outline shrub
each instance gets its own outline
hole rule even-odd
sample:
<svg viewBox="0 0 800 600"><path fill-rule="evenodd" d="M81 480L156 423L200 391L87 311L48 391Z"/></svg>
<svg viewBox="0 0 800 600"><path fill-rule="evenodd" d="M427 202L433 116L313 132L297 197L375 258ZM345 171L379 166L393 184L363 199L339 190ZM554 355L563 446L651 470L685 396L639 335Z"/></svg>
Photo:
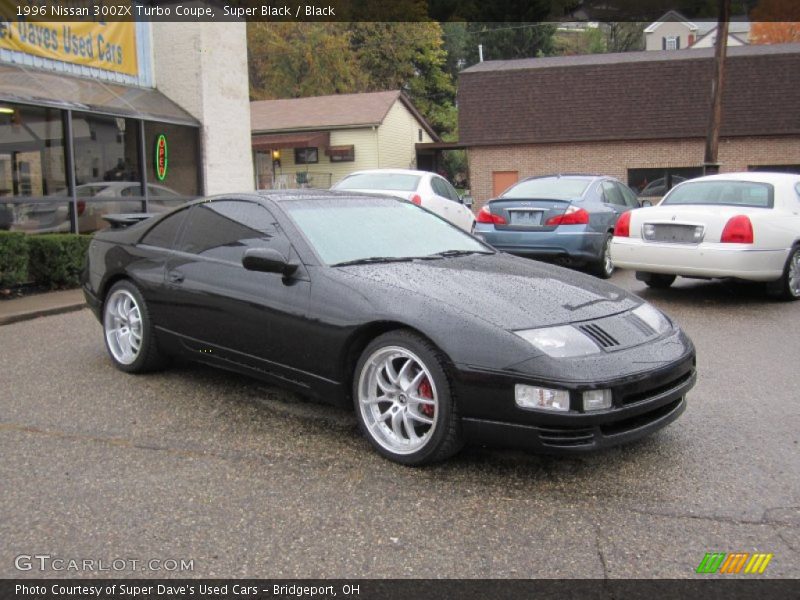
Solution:
<svg viewBox="0 0 800 600"><path fill-rule="evenodd" d="M31 277L36 283L54 288L63 287L73 287L79 285L81 272L84 266L85 259L91 239L90 235L68 234L43 234L41 235L32 235L28 238L29 256L29 272Z"/></svg>
<svg viewBox="0 0 800 600"><path fill-rule="evenodd" d="M0 231L0 287L7 287L20 285L28 281L29 253L28 236L20 232L14 232Z"/></svg>

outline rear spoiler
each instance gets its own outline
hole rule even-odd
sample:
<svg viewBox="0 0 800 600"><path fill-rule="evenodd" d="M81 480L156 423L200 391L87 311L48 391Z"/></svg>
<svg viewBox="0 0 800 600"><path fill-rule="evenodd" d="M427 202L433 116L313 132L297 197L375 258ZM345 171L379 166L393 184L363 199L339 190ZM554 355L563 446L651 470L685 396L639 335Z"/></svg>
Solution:
<svg viewBox="0 0 800 600"><path fill-rule="evenodd" d="M125 214L105 214L102 218L110 224L112 229L122 229L152 217L156 215L149 213L127 213Z"/></svg>

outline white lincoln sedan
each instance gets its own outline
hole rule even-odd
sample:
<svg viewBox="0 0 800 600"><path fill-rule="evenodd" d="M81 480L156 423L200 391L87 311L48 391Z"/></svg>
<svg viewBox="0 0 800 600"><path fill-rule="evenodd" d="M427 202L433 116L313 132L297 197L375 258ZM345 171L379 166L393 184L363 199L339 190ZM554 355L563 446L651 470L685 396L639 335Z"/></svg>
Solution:
<svg viewBox="0 0 800 600"><path fill-rule="evenodd" d="M637 209L624 213L617 222L611 247L612 259L617 267L636 269L638 279L655 288L668 288L678 276L696 278L729 278L766 282L768 291L773 295L789 300L800 299L800 174L745 172L700 177L680 184L672 189L658 206Z"/></svg>

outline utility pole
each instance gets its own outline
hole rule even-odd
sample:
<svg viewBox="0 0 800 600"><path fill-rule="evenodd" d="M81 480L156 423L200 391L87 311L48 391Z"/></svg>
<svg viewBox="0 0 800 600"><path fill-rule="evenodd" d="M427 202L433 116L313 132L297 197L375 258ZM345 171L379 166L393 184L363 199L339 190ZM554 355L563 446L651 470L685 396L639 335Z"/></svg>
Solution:
<svg viewBox="0 0 800 600"><path fill-rule="evenodd" d="M716 40L715 45L714 74L712 81L712 96L711 109L705 147L704 168L704 173L708 175L718 173L720 166L718 161L719 135L722 112L722 100L727 42L730 14L731 0L719 0L719 11Z"/></svg>

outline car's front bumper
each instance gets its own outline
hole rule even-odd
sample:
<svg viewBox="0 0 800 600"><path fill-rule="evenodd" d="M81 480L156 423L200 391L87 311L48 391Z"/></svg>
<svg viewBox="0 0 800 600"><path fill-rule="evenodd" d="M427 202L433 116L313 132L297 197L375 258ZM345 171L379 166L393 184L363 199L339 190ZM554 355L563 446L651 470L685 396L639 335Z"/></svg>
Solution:
<svg viewBox="0 0 800 600"><path fill-rule="evenodd" d="M539 383L511 373L485 373L461 370L456 382L457 400L461 406L464 435L472 442L553 452L585 452L622 444L648 435L672 422L682 413L686 405L686 394L696 383L695 354L693 348L678 360L647 372L600 381L580 383L547 381L539 385L569 390L571 409L565 412L526 409L516 406L513 386L518 383L533 385ZM590 389L611 389L613 401L610 409L584 412L581 405L582 392Z"/></svg>
<svg viewBox="0 0 800 600"><path fill-rule="evenodd" d="M788 249L759 250L743 244L700 243L696 245L668 243L648 242L638 238L625 238L615 237L612 242L611 249L612 260L617 267L646 272L695 277L722 278L735 278L756 281L773 281L781 276L788 253Z"/></svg>
<svg viewBox="0 0 800 600"><path fill-rule="evenodd" d="M567 258L585 261L597 260L602 250L606 234L588 230L586 225L562 225L550 231L524 231L509 229L497 229L494 225L479 223L476 226L475 234L498 250L521 256L539 258Z"/></svg>

